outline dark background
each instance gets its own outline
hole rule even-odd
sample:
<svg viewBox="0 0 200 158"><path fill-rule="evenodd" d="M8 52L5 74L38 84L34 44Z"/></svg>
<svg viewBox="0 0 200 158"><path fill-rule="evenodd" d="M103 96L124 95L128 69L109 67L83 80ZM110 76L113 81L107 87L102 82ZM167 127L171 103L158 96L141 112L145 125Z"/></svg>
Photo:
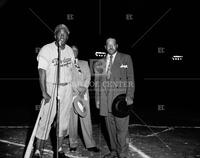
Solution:
<svg viewBox="0 0 200 158"><path fill-rule="evenodd" d="M198 125L200 120L198 108L199 106L200 70L198 42L199 27L198 22L199 9L197 4L191 1L186 2L176 1L155 1L151 2L142 0L138 1L128 0L121 0L117 1L111 0L88 0L80 1L76 0L70 1L20 1L2 0L0 3L0 33L1 51L0 74L1 99L0 120L0 125L29 125L33 123L36 115L35 106L39 104L41 99L41 93L39 85L36 56L37 56L35 49L53 41L53 31L56 25L62 23L66 24L70 30L69 45L78 45L80 53L80 58L86 60L95 59L95 52L105 51L104 48L106 38L110 37L115 37L118 42L120 51L131 55L133 60L136 86L134 105L134 110L145 123L152 124L169 124L193 126ZM98 122L98 111L95 107L93 97L94 93L92 87L90 87L92 117L94 122ZM131 123L142 123L135 114L131 114ZM172 60L172 55L182 55L184 60L178 61ZM158 53L158 47L163 47L166 53ZM132 20L126 20L127 13L132 15ZM67 14L73 14L73 20L67 19ZM158 105L164 105L164 110L158 111Z"/></svg>

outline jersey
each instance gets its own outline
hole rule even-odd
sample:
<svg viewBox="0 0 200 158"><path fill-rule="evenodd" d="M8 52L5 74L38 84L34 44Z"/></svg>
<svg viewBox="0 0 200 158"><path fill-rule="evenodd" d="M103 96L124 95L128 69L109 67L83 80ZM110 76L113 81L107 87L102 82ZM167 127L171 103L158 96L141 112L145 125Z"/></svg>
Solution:
<svg viewBox="0 0 200 158"><path fill-rule="evenodd" d="M58 48L54 42L51 43L46 45L42 47L37 57L38 63L38 69L41 69L39 68L46 70L46 82L49 83L56 83L57 75L58 56ZM73 64L75 59L73 51L68 45L65 45L65 48L62 50L60 50L60 83L67 83L72 81L72 70Z"/></svg>

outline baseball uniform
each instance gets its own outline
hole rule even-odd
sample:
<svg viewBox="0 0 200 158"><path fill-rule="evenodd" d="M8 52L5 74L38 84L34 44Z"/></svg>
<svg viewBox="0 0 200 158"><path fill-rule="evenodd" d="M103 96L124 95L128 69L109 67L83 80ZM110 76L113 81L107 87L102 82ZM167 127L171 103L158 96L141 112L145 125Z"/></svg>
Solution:
<svg viewBox="0 0 200 158"><path fill-rule="evenodd" d="M47 140L49 135L50 130L56 114L56 99L57 85L56 87L57 80L57 76L58 54L58 48L55 43L56 42L53 42L44 46L43 46L37 57L38 63L38 69L42 69L46 70L46 82L47 92L51 97L50 101L44 106L44 109L39 122L36 137L43 140ZM59 129L59 137L62 137L66 135L68 129L70 116L70 112L72 105L72 88L71 84L72 78L72 70L74 59L74 55L72 49L67 45L66 44L64 50L60 50L60 79L58 89L58 97L60 101L60 106Z"/></svg>

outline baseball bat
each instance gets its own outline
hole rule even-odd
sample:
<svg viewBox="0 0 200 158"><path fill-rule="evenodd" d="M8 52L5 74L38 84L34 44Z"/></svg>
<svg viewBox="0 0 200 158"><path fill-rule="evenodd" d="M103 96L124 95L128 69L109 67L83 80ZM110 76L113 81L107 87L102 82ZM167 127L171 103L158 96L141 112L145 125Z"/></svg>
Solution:
<svg viewBox="0 0 200 158"><path fill-rule="evenodd" d="M42 99L41 103L41 107L36 121L32 134L27 147L26 150L24 158L30 158L32 150L33 144L35 139L36 133L38 126L39 121L43 110L44 103L45 103L44 99Z"/></svg>

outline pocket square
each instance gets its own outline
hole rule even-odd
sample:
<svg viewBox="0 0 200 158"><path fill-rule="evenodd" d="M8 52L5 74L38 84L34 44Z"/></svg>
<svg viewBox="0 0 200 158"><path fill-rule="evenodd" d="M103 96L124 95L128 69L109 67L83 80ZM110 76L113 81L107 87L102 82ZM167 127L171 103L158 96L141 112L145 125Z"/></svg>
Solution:
<svg viewBox="0 0 200 158"><path fill-rule="evenodd" d="M123 64L119 67L122 68L128 68L128 65L123 65Z"/></svg>

